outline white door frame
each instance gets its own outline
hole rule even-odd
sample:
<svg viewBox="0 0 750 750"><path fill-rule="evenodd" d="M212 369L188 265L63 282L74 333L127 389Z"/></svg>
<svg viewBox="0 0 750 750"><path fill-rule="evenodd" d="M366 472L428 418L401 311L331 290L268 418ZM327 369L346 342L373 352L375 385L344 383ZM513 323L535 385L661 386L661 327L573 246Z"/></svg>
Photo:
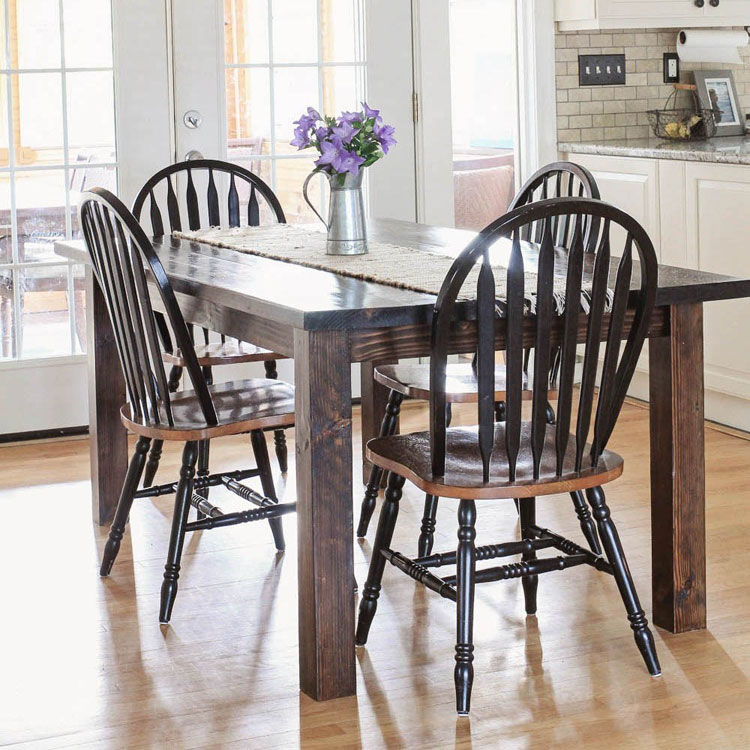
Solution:
<svg viewBox="0 0 750 750"><path fill-rule="evenodd" d="M386 122L396 128L397 144L386 157L368 169L370 215L412 221L417 219L417 190L415 168L415 140L412 99L414 90L413 65L412 14L409 0L366 0L366 51L367 95L370 105L381 111Z"/></svg>
<svg viewBox="0 0 750 750"><path fill-rule="evenodd" d="M172 89L174 140L173 161L183 161L189 151L197 151L207 159L226 159L226 128L224 39L224 10L222 0L166 0L168 4L171 30L170 69ZM191 110L199 111L203 123L197 128L189 128L184 121L185 113Z"/></svg>
<svg viewBox="0 0 750 750"><path fill-rule="evenodd" d="M414 84L418 113L415 129L416 159L417 222L441 226L454 226L453 165L453 146L451 112L451 76L449 35L450 31L449 0L413 0L412 7L413 18Z"/></svg>
<svg viewBox="0 0 750 750"><path fill-rule="evenodd" d="M171 26L169 22L171 0L112 0L115 91L115 105L118 169L118 195L130 207L139 190L156 169L171 162L174 154L174 138L171 83Z"/></svg>
<svg viewBox="0 0 750 750"><path fill-rule="evenodd" d="M522 183L543 165L557 160L555 50L554 0L516 0L517 36L517 76L519 136L517 150L520 176Z"/></svg>

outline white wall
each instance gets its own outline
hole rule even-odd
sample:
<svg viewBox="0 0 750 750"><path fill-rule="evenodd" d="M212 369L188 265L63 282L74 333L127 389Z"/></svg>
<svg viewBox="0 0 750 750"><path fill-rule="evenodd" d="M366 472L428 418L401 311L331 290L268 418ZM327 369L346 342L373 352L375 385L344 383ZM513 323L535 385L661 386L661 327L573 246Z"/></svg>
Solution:
<svg viewBox="0 0 750 750"><path fill-rule="evenodd" d="M386 122L394 126L398 143L386 157L368 170L370 216L415 221L416 215L415 147L412 108L413 77L412 72L412 23L410 3L403 0L372 0L366 3L366 33L367 95L370 105L382 111Z"/></svg>
<svg viewBox="0 0 750 750"><path fill-rule="evenodd" d="M2 370L2 391L0 395L0 410L2 414L1 434L9 434L40 431L88 425L87 396L87 363L85 358L66 358L62 360L53 358L46 360L4 363Z"/></svg>
<svg viewBox="0 0 750 750"><path fill-rule="evenodd" d="M119 194L126 204L131 204L140 188L156 169L173 161L173 152L169 43L166 0L113 0L113 29L117 147L119 167Z"/></svg>
<svg viewBox="0 0 750 750"><path fill-rule="evenodd" d="M448 0L414 0L414 35L415 87L419 95L420 112L416 130L416 161L419 177L417 189L417 213L419 222L441 226L454 226L453 161L450 50L450 17Z"/></svg>

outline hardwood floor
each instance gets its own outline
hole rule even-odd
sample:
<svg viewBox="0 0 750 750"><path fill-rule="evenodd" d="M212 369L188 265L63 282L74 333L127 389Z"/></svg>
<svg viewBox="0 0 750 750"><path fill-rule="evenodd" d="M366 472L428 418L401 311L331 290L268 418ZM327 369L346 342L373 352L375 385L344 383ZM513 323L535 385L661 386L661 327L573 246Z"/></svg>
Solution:
<svg viewBox="0 0 750 750"><path fill-rule="evenodd" d="M654 629L664 676L653 681L641 663L613 580L586 567L540 578L538 617L525 618L519 581L483 585L477 590L475 679L471 718L458 720L454 713L453 656L455 617L453 606L389 569L367 648L358 651L358 697L316 704L297 690L296 533L294 516L284 517L288 551L277 557L267 523L192 534L186 542L180 588L170 628L158 627L158 602L173 498L137 501L111 579L99 580L97 569L107 530L91 525L87 440L0 447L0 564L3 585L0 624L0 745L27 748L100 747L385 748L732 748L750 748L750 516L750 441L707 429L708 630L676 636ZM608 487L608 497L643 601L651 617L648 481L648 411L627 404L610 446L625 457L625 475ZM518 533L513 502L479 505L478 544L508 540ZM394 546L409 554L415 550L423 497L407 484ZM567 495L538 502L539 523L577 539L581 531ZM249 453L249 438L225 438L212 443L212 467L238 467ZM443 500L439 509L435 551L455 547L455 501ZM402 412L402 430L417 429L427 423L423 407L407 405ZM180 452L167 445L158 477L175 477ZM364 581L370 545L354 543L357 578ZM284 500L294 494L294 466L278 490ZM456 423L472 421L472 406L455 408ZM225 493L211 490L227 509L242 502ZM361 501L360 485L355 485L355 510Z"/></svg>

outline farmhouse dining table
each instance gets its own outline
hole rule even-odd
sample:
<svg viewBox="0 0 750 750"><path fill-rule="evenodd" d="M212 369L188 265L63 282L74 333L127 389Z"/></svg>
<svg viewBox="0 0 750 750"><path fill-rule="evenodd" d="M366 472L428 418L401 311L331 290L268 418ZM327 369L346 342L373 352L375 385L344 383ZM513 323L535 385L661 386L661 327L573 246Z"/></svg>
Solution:
<svg viewBox="0 0 750 750"><path fill-rule="evenodd" d="M355 694L353 531L352 410L350 363L361 362L363 444L377 433L387 394L372 378L375 365L428 354L434 296L168 236L154 239L155 248L167 272L187 321L294 357L296 394L296 466L298 511L299 661L301 690L319 701ZM705 492L703 349L703 303L750 296L750 280L661 265L657 297L649 329L653 621L656 625L677 633L706 627ZM91 464L94 520L103 525L111 520L128 463L126 434L118 416L125 390L105 303L88 270ZM473 233L391 220L372 220L368 229L373 240L455 255L469 242ZM455 324L452 352L469 352L476 343L476 327L468 315ZM57 242L56 252L79 263L88 261L82 241ZM503 348L502 320L498 322L497 349Z"/></svg>

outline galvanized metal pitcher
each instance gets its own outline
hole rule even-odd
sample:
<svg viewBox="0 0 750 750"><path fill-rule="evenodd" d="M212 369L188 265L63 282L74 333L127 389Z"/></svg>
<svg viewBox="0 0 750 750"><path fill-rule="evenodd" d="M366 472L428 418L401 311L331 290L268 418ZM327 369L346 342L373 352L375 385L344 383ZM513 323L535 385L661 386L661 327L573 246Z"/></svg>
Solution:
<svg viewBox="0 0 750 750"><path fill-rule="evenodd" d="M327 255L356 255L368 253L367 236L362 185L364 170L360 170L356 176L349 173L343 175L323 173L328 177L330 187L329 218L327 223L308 198L308 185L310 180L320 172L312 172L307 178L303 186L303 193L305 200L327 229Z"/></svg>

